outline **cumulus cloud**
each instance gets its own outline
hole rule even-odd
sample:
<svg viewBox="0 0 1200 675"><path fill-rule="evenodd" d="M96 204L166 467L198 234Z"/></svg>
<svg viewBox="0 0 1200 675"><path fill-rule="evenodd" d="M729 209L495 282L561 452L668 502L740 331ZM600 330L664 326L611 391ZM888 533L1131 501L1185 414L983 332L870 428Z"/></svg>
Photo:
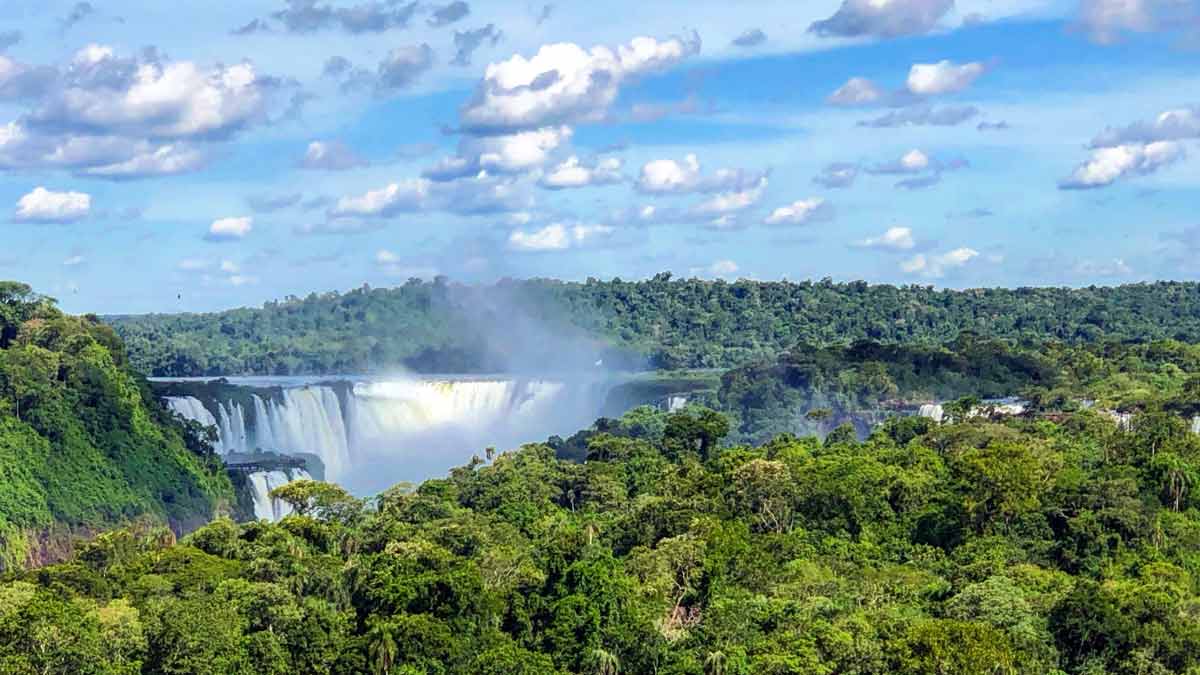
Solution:
<svg viewBox="0 0 1200 675"><path fill-rule="evenodd" d="M531 59L517 54L506 61L490 64L472 99L461 110L460 119L463 129L473 132L492 132L533 128L566 123L601 120L616 98L621 84L633 78L667 68L699 52L701 43L697 34L684 38L676 37L661 41L650 37L639 37L614 49L599 45L587 50L571 42L543 45Z"/></svg>
<svg viewBox="0 0 1200 675"><path fill-rule="evenodd" d="M207 163L207 158L204 153L185 144L175 143L157 146L141 143L133 155L120 161L83 168L78 172L84 175L115 180L128 180L160 176L168 176L194 172L204 167Z"/></svg>
<svg viewBox="0 0 1200 675"><path fill-rule="evenodd" d="M299 168L313 170L342 171L361 167L368 164L345 144L339 141L313 141L308 144L305 154L297 164Z"/></svg>
<svg viewBox="0 0 1200 675"><path fill-rule="evenodd" d="M253 217L227 217L212 222L204 238L211 242L224 242L242 240L253 230Z"/></svg>
<svg viewBox="0 0 1200 675"><path fill-rule="evenodd" d="M493 23L480 28L464 31L454 31L454 39L455 55L451 61L452 65L467 66L471 64L473 54L480 47L486 44L494 47L502 37L502 32L496 28Z"/></svg>
<svg viewBox="0 0 1200 675"><path fill-rule="evenodd" d="M884 98L885 94L875 83L868 79L860 77L853 77L832 93L826 100L829 104L841 106L859 106L873 104Z"/></svg>
<svg viewBox="0 0 1200 675"><path fill-rule="evenodd" d="M866 248L897 252L909 251L916 247L916 242L911 228L896 226L887 229L883 234L857 241L853 245L860 248Z"/></svg>
<svg viewBox="0 0 1200 675"><path fill-rule="evenodd" d="M428 44L401 47L391 50L378 66L377 91L383 93L398 91L411 87L420 76L432 68L434 63L434 52Z"/></svg>
<svg viewBox="0 0 1200 675"><path fill-rule="evenodd" d="M877 128L885 128L919 126L955 126L976 117L980 112L975 106L947 106L939 108L929 105L916 105L888 113L880 117L869 120L859 121L858 126Z"/></svg>
<svg viewBox="0 0 1200 675"><path fill-rule="evenodd" d="M508 247L514 251L527 252L539 252L560 251L594 245L608 239L614 233L614 228L604 225L594 225L580 224L568 225L560 223L555 223L536 230L528 230L518 229L511 232L508 239Z"/></svg>
<svg viewBox="0 0 1200 675"><path fill-rule="evenodd" d="M829 164L823 168L822 172L813 178L814 183L830 189L839 189L851 187L857 179L859 168L857 164L839 162Z"/></svg>
<svg viewBox="0 0 1200 675"><path fill-rule="evenodd" d="M612 157L601 159L591 165L581 162L577 156L572 156L545 172L538 183L543 187L554 190L620 183L624 178L622 172L623 162L620 158Z"/></svg>
<svg viewBox="0 0 1200 675"><path fill-rule="evenodd" d="M843 0L842 4L834 15L825 20L814 22L808 30L822 37L867 37L890 38L928 33L934 29L942 18L954 8L954 0Z"/></svg>
<svg viewBox="0 0 1200 675"><path fill-rule="evenodd" d="M921 173L932 168L936 168L936 163L925 152L914 148L898 159L881 164L877 164L869 168L868 172L875 174L887 175L892 174L912 174Z"/></svg>
<svg viewBox="0 0 1200 675"><path fill-rule="evenodd" d="M56 68L45 66L36 66L20 63L0 53L0 100L10 100L35 99L45 95L56 81L58 74Z"/></svg>
<svg viewBox="0 0 1200 675"><path fill-rule="evenodd" d="M489 215L521 211L531 206L531 199L524 188L514 181L481 173L474 177L446 182L436 182L427 178L409 179L391 183L381 188L338 199L328 213L328 223L303 226L303 231L307 233L335 231L363 231L362 220L389 218L402 213L422 212L439 210L464 215Z"/></svg>
<svg viewBox="0 0 1200 675"><path fill-rule="evenodd" d="M61 224L77 222L91 214L92 199L89 194L75 191L55 192L40 186L18 199L13 221L24 223L52 223Z"/></svg>
<svg viewBox="0 0 1200 675"><path fill-rule="evenodd" d="M691 210L695 215L702 217L722 217L742 211L757 204L761 199L768 185L768 177L760 176L756 183L733 190L717 193L693 206Z"/></svg>
<svg viewBox="0 0 1200 675"><path fill-rule="evenodd" d="M932 279L940 279L950 272L964 267L979 256L979 252L968 247L961 247L944 253L933 255L918 254L901 262L900 269L905 273Z"/></svg>
<svg viewBox="0 0 1200 675"><path fill-rule="evenodd" d="M758 28L753 28L745 31L737 37L732 40L731 45L746 48L758 46L766 42L767 36L764 31Z"/></svg>
<svg viewBox="0 0 1200 675"><path fill-rule="evenodd" d="M1170 32L1191 30L1194 34L1200 21L1200 5L1192 0L1081 0L1075 24L1094 41L1101 44L1112 44L1118 42L1126 33Z"/></svg>
<svg viewBox="0 0 1200 675"><path fill-rule="evenodd" d="M731 278L740 271L740 267L735 261L727 259L721 259L702 267L692 267L689 271L690 276L697 277L720 278Z"/></svg>
<svg viewBox="0 0 1200 675"><path fill-rule="evenodd" d="M906 83L908 91L919 96L934 96L962 91L967 88L986 72L986 68L982 63L976 62L956 64L947 59L936 63L926 64L914 64L911 68Z"/></svg>
<svg viewBox="0 0 1200 675"><path fill-rule="evenodd" d="M799 200L787 205L776 208L765 218L764 222L769 225L802 225L821 220L827 220L833 217L833 206L823 199L814 197L804 200Z"/></svg>
<svg viewBox="0 0 1200 675"><path fill-rule="evenodd" d="M470 9L469 5L461 0L456 0L446 5L433 7L431 14L427 21L431 27L439 27L451 24L463 19L470 14Z"/></svg>
<svg viewBox="0 0 1200 675"><path fill-rule="evenodd" d="M1159 141L1146 144L1128 144L1093 149L1089 159L1080 164L1070 175L1059 183L1060 189L1090 189L1108 186L1121 178L1133 175L1143 175L1152 173L1183 158L1186 154L1182 144L1172 141Z"/></svg>
<svg viewBox="0 0 1200 675"><path fill-rule="evenodd" d="M1200 106L1191 106L1164 111L1151 121L1140 121L1124 127L1109 127L1092 140L1090 147L1095 148L1113 147L1128 144L1146 144L1161 141L1175 141L1191 139L1200 139Z"/></svg>
<svg viewBox="0 0 1200 675"><path fill-rule="evenodd" d="M393 29L407 27L418 8L418 2L404 3L388 0L375 0L343 8L336 8L328 4L322 4L317 0L286 0L286 7L272 14L272 18L280 21L289 33L309 33L329 28L338 27L352 34L384 32Z"/></svg>
<svg viewBox="0 0 1200 675"><path fill-rule="evenodd" d="M637 190L647 194L682 194L702 192L707 193L726 191L743 191L758 185L765 176L762 172L754 172L737 169L720 169L708 175L703 174L700 162L695 154L688 154L682 162L672 159L653 160L643 165L637 183Z"/></svg>
<svg viewBox="0 0 1200 675"><path fill-rule="evenodd" d="M74 254L63 260L62 265L65 267L77 267L84 264L86 262L86 258L81 254Z"/></svg>
<svg viewBox="0 0 1200 675"><path fill-rule="evenodd" d="M90 44L78 52L53 93L30 116L30 123L40 128L95 135L112 134L148 138L180 139L222 137L263 118L270 83L259 77L251 63L205 68L189 61L165 62L157 58L125 59L118 57L111 48Z"/></svg>
<svg viewBox="0 0 1200 675"><path fill-rule="evenodd" d="M432 180L445 182L485 172L508 174L518 173L541 167L549 161L557 150L569 141L574 131L568 126L558 126L493 136L466 136L460 141L456 156L445 158L425 171L423 175Z"/></svg>

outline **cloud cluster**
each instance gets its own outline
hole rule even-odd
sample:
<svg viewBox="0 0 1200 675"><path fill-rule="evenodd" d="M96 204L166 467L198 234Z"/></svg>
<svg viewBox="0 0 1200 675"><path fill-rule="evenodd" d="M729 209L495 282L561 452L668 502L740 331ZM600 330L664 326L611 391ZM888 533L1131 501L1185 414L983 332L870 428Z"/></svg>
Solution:
<svg viewBox="0 0 1200 675"><path fill-rule="evenodd" d="M1186 141L1200 139L1200 105L1165 111L1150 121L1142 121L1123 127L1109 127L1094 138L1089 145L1090 155L1068 176L1060 181L1059 187L1063 189L1086 189L1106 187L1125 177L1149 174L1183 159L1187 154Z"/></svg>
<svg viewBox="0 0 1200 675"><path fill-rule="evenodd" d="M859 168L857 164L841 162L827 164L818 175L813 178L813 183L829 189L839 189L851 187L855 182L859 173Z"/></svg>
<svg viewBox="0 0 1200 675"><path fill-rule="evenodd" d="M489 24L480 28L464 31L455 31L453 38L455 53L451 63L457 66L467 66L471 65L473 55L476 50L485 45L495 47L502 38L502 32L493 24Z"/></svg>
<svg viewBox="0 0 1200 675"><path fill-rule="evenodd" d="M881 175L908 176L895 184L896 188L911 189L919 189L935 185L940 182L944 172L962 169L970 166L964 158L944 161L932 157L918 149L913 149L897 159L873 165L865 169L870 174Z"/></svg>
<svg viewBox="0 0 1200 675"><path fill-rule="evenodd" d="M869 120L860 121L858 125L862 127L879 128L887 128L921 126L956 126L973 118L979 114L979 110L973 106L949 106L939 107L925 104L912 106L888 113L879 117Z"/></svg>
<svg viewBox="0 0 1200 675"><path fill-rule="evenodd" d="M908 227L895 226L887 229L883 234L858 241L852 244L856 247L896 252L911 251L917 245L912 229Z"/></svg>
<svg viewBox="0 0 1200 675"><path fill-rule="evenodd" d="M604 46L596 46L589 50L572 43L543 45L531 59L517 54L505 61L490 64L473 97L459 113L462 129L471 132L495 133L568 123L593 122L602 119L616 97L621 84L633 78L667 68L699 52L701 44L698 34L683 38L677 37L661 41L651 37L639 37L614 49Z"/></svg>
<svg viewBox="0 0 1200 675"><path fill-rule="evenodd" d="M395 0L374 0L344 7L337 7L314 0L286 0L284 8L271 14L272 18L281 23L285 31L293 33L309 33L337 27L351 34L378 33L408 26L419 7L416 1L406 3Z"/></svg>
<svg viewBox="0 0 1200 675"><path fill-rule="evenodd" d="M823 37L864 37L891 38L928 33L935 29L941 19L953 9L955 0L844 0L834 15L811 25L809 31Z"/></svg>
<svg viewBox="0 0 1200 675"><path fill-rule="evenodd" d="M768 225L802 225L821 220L827 220L833 217L832 205L823 199L814 197L809 199L796 201L790 204L776 208L763 221Z"/></svg>
<svg viewBox="0 0 1200 675"><path fill-rule="evenodd" d="M915 64L911 67L906 83L907 91L918 96L935 96L963 91L987 71L983 63L975 62L956 64L946 59L936 63L926 64Z"/></svg>
<svg viewBox="0 0 1200 675"><path fill-rule="evenodd" d="M109 47L93 44L80 49L63 69L24 66L0 55L0 95L27 95L33 99L31 110L0 128L0 169L64 169L88 176L115 179L133 179L198 171L207 161L201 145L224 139L250 126L266 121L270 105L285 85L273 78L260 76L250 63L205 67L190 61L168 61L152 49L134 57L122 57Z"/></svg>
<svg viewBox="0 0 1200 675"><path fill-rule="evenodd" d="M55 192L40 186L18 199L12 221L21 223L58 224L74 223L85 218L91 213L92 201L90 194L75 191Z"/></svg>
<svg viewBox="0 0 1200 675"><path fill-rule="evenodd" d="M366 161L357 155L351 148L339 141L312 141L308 145L304 155L298 163L298 168L313 170L342 171L361 167L367 165Z"/></svg>
<svg viewBox="0 0 1200 675"><path fill-rule="evenodd" d="M674 159L660 159L647 162L641 169L636 186L639 191L645 194L663 195L670 194L711 193L723 191L743 191L758 185L765 176L760 172L724 168L707 175L703 173L701 165L695 154L688 154L682 162Z"/></svg>
<svg viewBox="0 0 1200 675"><path fill-rule="evenodd" d="M930 279L939 279L956 270L963 268L980 255L978 251L968 247L962 247L940 254L918 254L901 262L900 269L905 273Z"/></svg>
<svg viewBox="0 0 1200 675"><path fill-rule="evenodd" d="M538 182L542 187L556 190L619 183L625 179L622 173L623 161L616 157L607 157L590 164L584 163L576 156L572 155L561 163L548 170Z"/></svg>
<svg viewBox="0 0 1200 675"><path fill-rule="evenodd" d="M1129 33L1173 32L1188 31L1194 36L1200 35L1200 4L1192 0L1081 0L1075 24L1093 41L1102 44L1113 44Z"/></svg>
<svg viewBox="0 0 1200 675"><path fill-rule="evenodd" d="M745 31L731 41L732 45L737 47L748 48L761 45L767 41L767 36L765 32L758 28L753 28Z"/></svg>
<svg viewBox="0 0 1200 675"><path fill-rule="evenodd" d="M511 250L522 252L538 252L561 251L602 244L614 234L614 227L603 225L575 224L571 225L556 223L535 230L516 229L508 236L508 245Z"/></svg>
<svg viewBox="0 0 1200 675"><path fill-rule="evenodd" d="M204 237L206 241L215 242L229 242L243 239L253 230L253 217L228 217L213 221Z"/></svg>

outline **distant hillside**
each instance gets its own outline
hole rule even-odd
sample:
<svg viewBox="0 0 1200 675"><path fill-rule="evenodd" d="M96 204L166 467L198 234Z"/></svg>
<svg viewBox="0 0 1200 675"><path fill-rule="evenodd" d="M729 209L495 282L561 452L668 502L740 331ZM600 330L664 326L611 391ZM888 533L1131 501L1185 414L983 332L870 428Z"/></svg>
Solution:
<svg viewBox="0 0 1200 675"><path fill-rule="evenodd" d="M27 563L45 562L68 554L72 538L135 520L171 525L176 531L190 530L212 519L221 504L232 500L232 489L218 458L194 430L185 429L153 401L144 381L132 372L119 337L94 316L78 317L62 314L52 301L15 282L0 282L0 571Z"/></svg>
<svg viewBox="0 0 1200 675"><path fill-rule="evenodd" d="M390 290L364 288L267 303L261 309L241 309L213 314L123 316L106 318L127 343L135 367L151 375L170 376L229 374L310 374L384 371L400 367L427 372L465 372L591 368L596 361L621 368L725 368L768 358L799 344L844 345L864 338L887 343L944 343L965 332L1017 341L1141 341L1157 339L1200 341L1200 284L1169 282L1112 287L951 290L852 283L673 280L667 273L650 280L572 283L549 280L508 281L484 288L415 280Z"/></svg>

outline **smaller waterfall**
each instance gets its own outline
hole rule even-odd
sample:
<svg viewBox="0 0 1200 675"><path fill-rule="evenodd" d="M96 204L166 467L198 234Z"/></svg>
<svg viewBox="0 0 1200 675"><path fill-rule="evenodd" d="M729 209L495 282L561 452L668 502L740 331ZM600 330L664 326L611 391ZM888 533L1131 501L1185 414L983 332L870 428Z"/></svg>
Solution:
<svg viewBox="0 0 1200 675"><path fill-rule="evenodd" d="M291 471L291 475L284 471L258 472L252 473L248 477L253 493L255 517L260 520L267 520L271 522L277 522L291 513L290 505L270 497L270 491L296 480L312 479L305 470L296 469Z"/></svg>
<svg viewBox="0 0 1200 675"><path fill-rule="evenodd" d="M943 421L945 414L944 407L940 404L922 404L918 412L918 416L928 418L937 423L941 423Z"/></svg>
<svg viewBox="0 0 1200 675"><path fill-rule="evenodd" d="M224 427L220 424L214 416L203 404L198 398L187 396L189 397L169 397L165 399L170 410L189 420L195 421L207 427L216 427L221 437L214 444L214 448L218 454L225 454L229 451L224 447L223 439L227 438Z"/></svg>
<svg viewBox="0 0 1200 675"><path fill-rule="evenodd" d="M688 397L683 395L669 395L665 402L665 411L671 413L681 411L688 403Z"/></svg>
<svg viewBox="0 0 1200 675"><path fill-rule="evenodd" d="M1196 434L1200 434L1200 415L1197 415L1192 418L1190 427L1191 433Z"/></svg>

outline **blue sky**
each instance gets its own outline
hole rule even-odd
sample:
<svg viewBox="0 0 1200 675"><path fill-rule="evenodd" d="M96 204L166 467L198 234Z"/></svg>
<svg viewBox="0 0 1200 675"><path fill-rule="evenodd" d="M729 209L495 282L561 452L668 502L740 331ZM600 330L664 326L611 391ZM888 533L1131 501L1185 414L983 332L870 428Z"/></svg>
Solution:
<svg viewBox="0 0 1200 675"><path fill-rule="evenodd" d="M460 282L489 282L502 277L641 278L666 270L682 276L852 280L954 287L1108 284L1199 276L1200 111L1200 0L815 0L811 2L532 2L361 0L249 0L237 3L7 0L0 12L0 277L27 281L71 310L105 313L221 309L282 297L444 274Z"/></svg>

